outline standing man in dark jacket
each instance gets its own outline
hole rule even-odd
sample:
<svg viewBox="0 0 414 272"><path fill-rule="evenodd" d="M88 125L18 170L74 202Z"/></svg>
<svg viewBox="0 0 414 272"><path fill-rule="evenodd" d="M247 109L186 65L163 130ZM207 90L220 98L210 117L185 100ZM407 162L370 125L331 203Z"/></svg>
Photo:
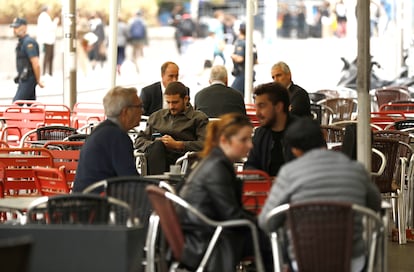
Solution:
<svg viewBox="0 0 414 272"><path fill-rule="evenodd" d="M231 87L241 92L244 98L245 90L244 91L245 80L245 75L246 43L246 26L243 22L239 28L239 34L238 38L235 42L235 48L231 58L233 62L233 68L232 75L235 77ZM257 63L257 52L256 47L257 46L253 45L253 65ZM253 75L253 82L254 80L254 73Z"/></svg>
<svg viewBox="0 0 414 272"><path fill-rule="evenodd" d="M227 69L221 65L212 67L209 81L210 85L197 93L195 97L195 109L204 112L209 118L216 118L226 113L238 112L236 113L246 114L245 104L242 95L237 91L232 88L227 86L228 80Z"/></svg>
<svg viewBox="0 0 414 272"><path fill-rule="evenodd" d="M19 85L13 101L20 100L36 100L36 94L35 92L36 84L43 88L44 86L40 79L39 48L38 43L32 38L27 35L27 21L23 18L15 18L12 24L9 26L13 28L14 35L18 38L18 44L16 48L16 66L18 74L14 81Z"/></svg>
<svg viewBox="0 0 414 272"><path fill-rule="evenodd" d="M273 82L258 86L254 91L257 118L259 119L260 127L256 128L253 137L253 148L250 152L247 160L244 165L244 169L259 169L265 171L271 176L277 176L279 169L284 163L293 159L294 157L289 147L285 142L283 138L286 129L296 118L290 115L288 109L290 103L287 91L280 83Z"/></svg>
<svg viewBox="0 0 414 272"><path fill-rule="evenodd" d="M308 93L301 87L293 83L291 77L292 79L290 68L286 63L282 62L278 62L272 66L271 70L271 74L273 81L279 83L288 89L289 96L290 102L289 110L291 114L298 116L311 116L310 109L310 101Z"/></svg>

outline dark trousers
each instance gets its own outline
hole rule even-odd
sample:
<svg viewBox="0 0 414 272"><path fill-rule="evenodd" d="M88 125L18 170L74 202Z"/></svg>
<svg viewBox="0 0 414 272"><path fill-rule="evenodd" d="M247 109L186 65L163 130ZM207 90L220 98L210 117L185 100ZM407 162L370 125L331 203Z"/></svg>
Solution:
<svg viewBox="0 0 414 272"><path fill-rule="evenodd" d="M37 83L35 78L33 74L32 76L30 76L25 80L20 80L18 84L18 88L16 93L13 99L13 102L17 100L36 100L35 90Z"/></svg>
<svg viewBox="0 0 414 272"><path fill-rule="evenodd" d="M169 171L169 165L175 164L176 160L185 153L175 152L166 149L165 145L160 141L155 141L146 149L145 154L147 161L147 173L150 175L155 175L162 174Z"/></svg>
<svg viewBox="0 0 414 272"><path fill-rule="evenodd" d="M245 76L244 71L240 74L235 76L234 80L231 86L234 89L238 90L242 95L244 97L245 90L244 92L245 84Z"/></svg>
<svg viewBox="0 0 414 272"><path fill-rule="evenodd" d="M44 44L44 51L45 53L43 63L43 74L45 74L47 69L45 68L48 68L49 73L47 74L52 75L53 73L53 68L54 50L54 44Z"/></svg>

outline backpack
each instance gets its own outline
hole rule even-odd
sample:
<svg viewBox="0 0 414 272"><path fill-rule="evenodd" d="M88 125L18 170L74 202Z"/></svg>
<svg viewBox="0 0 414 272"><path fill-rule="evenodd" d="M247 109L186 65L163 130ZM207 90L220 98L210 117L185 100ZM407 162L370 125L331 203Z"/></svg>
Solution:
<svg viewBox="0 0 414 272"><path fill-rule="evenodd" d="M135 39L141 39L145 38L145 28L144 23L139 19L135 19L131 25L130 30L130 38Z"/></svg>

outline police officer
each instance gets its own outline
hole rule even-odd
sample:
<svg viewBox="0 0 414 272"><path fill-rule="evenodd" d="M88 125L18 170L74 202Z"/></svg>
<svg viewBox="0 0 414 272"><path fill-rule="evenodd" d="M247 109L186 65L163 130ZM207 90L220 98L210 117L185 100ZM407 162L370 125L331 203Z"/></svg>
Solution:
<svg viewBox="0 0 414 272"><path fill-rule="evenodd" d="M246 26L243 22L239 27L239 34L238 38L235 42L234 51L231 57L233 62L233 66L232 75L234 76L234 80L231 87L241 92L244 98L245 89L244 91L245 79L245 65L246 43ZM253 43L253 64L257 64L257 54L256 47ZM253 82L254 80L254 71L253 74Z"/></svg>
<svg viewBox="0 0 414 272"><path fill-rule="evenodd" d="M9 26L13 28L14 34L18 39L18 44L16 48L16 66L18 74L14 81L18 84L18 88L14 98L13 97L13 102L17 100L36 100L35 88L37 83L42 89L44 86L40 79L39 50L38 43L32 38L27 35L27 21L23 18L15 18L13 23Z"/></svg>

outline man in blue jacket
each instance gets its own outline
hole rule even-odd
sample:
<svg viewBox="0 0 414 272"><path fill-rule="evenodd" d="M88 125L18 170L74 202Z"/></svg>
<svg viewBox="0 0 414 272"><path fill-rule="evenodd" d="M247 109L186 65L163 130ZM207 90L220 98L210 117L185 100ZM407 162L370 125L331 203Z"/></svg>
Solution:
<svg viewBox="0 0 414 272"><path fill-rule="evenodd" d="M129 130L139 125L143 106L135 88L114 87L105 96L103 101L105 112L107 119L98 125L87 139L81 150L73 188L73 192L81 192L88 186L98 181L108 178L117 176L138 175L133 154L133 144L131 139L128 134Z"/></svg>

